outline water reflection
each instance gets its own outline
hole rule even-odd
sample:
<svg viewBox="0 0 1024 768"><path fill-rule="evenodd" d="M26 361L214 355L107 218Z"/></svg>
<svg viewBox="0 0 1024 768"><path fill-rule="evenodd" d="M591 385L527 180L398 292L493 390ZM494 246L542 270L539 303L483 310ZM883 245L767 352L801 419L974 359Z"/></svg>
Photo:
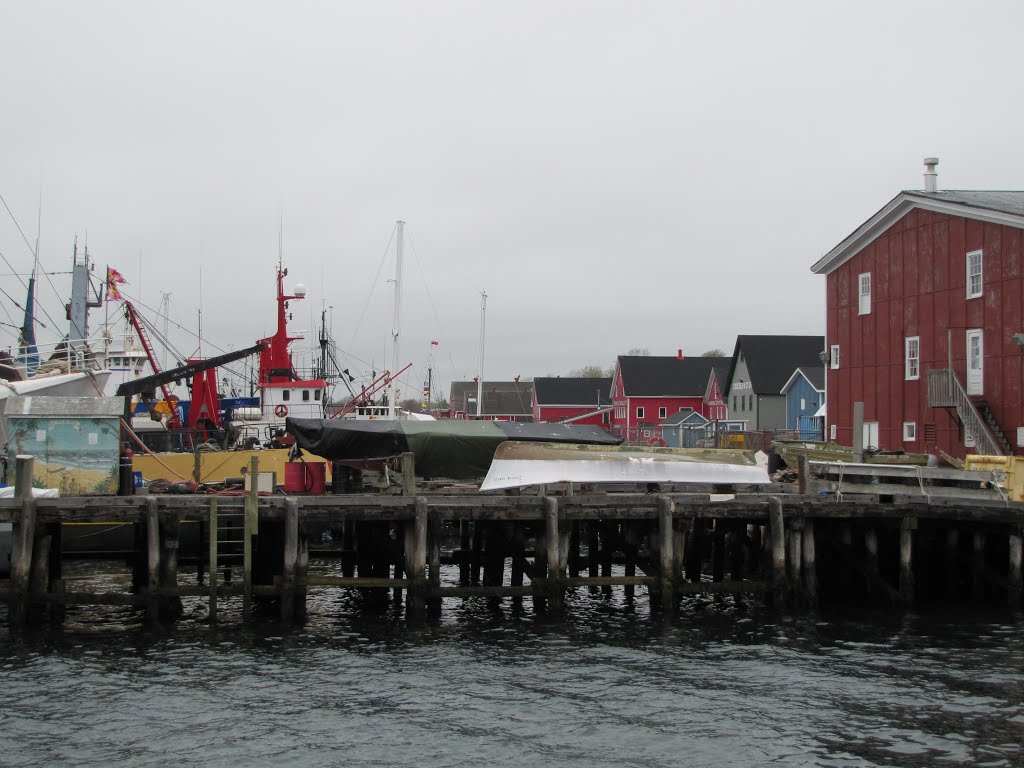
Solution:
<svg viewBox="0 0 1024 768"><path fill-rule="evenodd" d="M463 764L600 766L741 765L1021 765L1024 761L1024 622L998 613L820 613L781 618L753 604L691 600L671 622L650 613L640 589L632 607L620 595L578 590L569 597L565 619L538 616L527 599L517 611L508 600L496 607L487 600L449 601L439 620L411 627L398 605L374 615L361 611L358 596L340 591L316 594L305 626L289 630L271 623L243 630L238 608L225 602L220 625L207 624L201 599L186 605L186 618L170 629L153 632L134 611L111 609L93 613L71 609L65 625L6 635L0 642L5 705L0 711L4 765L390 765L408 761L420 766Z"/></svg>

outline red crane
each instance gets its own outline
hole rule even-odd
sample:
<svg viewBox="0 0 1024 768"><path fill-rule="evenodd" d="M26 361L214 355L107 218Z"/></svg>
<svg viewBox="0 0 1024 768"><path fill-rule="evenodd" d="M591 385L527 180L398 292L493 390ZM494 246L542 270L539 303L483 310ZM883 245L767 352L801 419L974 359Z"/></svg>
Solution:
<svg viewBox="0 0 1024 768"><path fill-rule="evenodd" d="M127 299L123 299L125 310L129 320L137 333L154 374L159 374L161 370L144 325L131 302ZM182 426L175 408L172 407L172 396L167 383L161 383L160 387L170 412L167 424L167 428L178 428Z"/></svg>

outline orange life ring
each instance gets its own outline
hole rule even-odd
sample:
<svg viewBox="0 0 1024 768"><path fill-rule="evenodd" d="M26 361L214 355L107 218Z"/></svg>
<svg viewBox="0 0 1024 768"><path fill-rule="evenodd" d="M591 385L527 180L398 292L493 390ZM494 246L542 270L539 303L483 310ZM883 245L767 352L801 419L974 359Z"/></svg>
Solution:
<svg viewBox="0 0 1024 768"><path fill-rule="evenodd" d="M666 441L661 437L653 437L647 442L651 446L666 447L667 445Z"/></svg>
<svg viewBox="0 0 1024 768"><path fill-rule="evenodd" d="M277 417L282 418L286 417L288 413L288 408L285 404L280 404L275 407L274 412Z"/></svg>

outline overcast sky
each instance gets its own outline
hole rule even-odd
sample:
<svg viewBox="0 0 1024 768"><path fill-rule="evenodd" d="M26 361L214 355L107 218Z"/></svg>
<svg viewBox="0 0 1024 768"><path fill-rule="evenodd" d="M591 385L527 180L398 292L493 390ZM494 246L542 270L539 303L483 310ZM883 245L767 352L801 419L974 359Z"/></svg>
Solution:
<svg viewBox="0 0 1024 768"><path fill-rule="evenodd" d="M74 237L85 240L99 265L113 264L130 281L125 291L153 308L168 291L174 320L195 330L201 303L206 352L245 346L272 331L274 276L282 218L288 283L304 282L309 299L294 306L294 328L315 330L314 318L328 304L345 363L356 373L386 367L395 251L384 257L397 218L407 222L402 357L414 366L404 388L419 388L433 339L435 375L442 383L476 374L482 290L487 292L485 379L558 375L589 364L607 365L633 346L661 355L732 348L738 333L824 333L824 281L808 267L902 189L922 188L922 157L938 155L940 188L1023 189L1022 2L529 3L47 3L0 1L0 192L32 242L42 192L41 261L59 292L66 293ZM0 252L16 271L29 272L32 254L5 210L0 207ZM65 298L44 282L39 301L59 320ZM24 291L6 263L0 263L0 287L20 301ZM0 322L18 324L21 316L3 296ZM15 330L2 325L0 347L15 343Z"/></svg>

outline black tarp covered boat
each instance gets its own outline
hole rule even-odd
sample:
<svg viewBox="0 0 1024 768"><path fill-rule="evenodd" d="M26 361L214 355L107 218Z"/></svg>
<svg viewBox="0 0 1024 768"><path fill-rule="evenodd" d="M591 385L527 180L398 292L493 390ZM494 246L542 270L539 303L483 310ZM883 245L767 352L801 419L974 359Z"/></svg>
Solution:
<svg viewBox="0 0 1024 768"><path fill-rule="evenodd" d="M295 438L298 448L331 461L353 461L390 458L409 451L415 455L416 473L421 476L462 479L482 477L486 475L498 446L507 441L580 444L612 446L622 444L622 439L596 426L550 423L499 422L484 420L441 420L435 421L345 420L287 418L286 431Z"/></svg>

